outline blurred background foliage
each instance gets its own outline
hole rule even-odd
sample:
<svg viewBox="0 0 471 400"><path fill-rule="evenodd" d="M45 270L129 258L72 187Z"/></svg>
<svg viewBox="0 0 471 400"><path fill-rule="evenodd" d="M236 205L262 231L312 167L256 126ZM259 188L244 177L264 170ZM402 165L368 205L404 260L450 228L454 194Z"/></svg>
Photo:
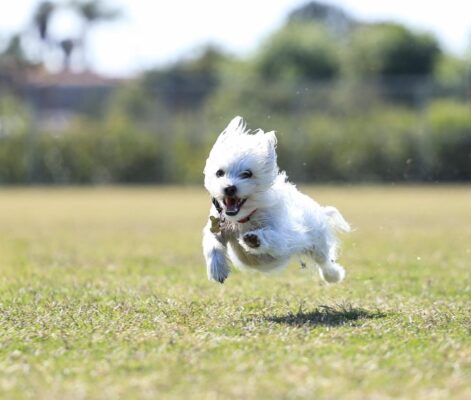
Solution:
<svg viewBox="0 0 471 400"><path fill-rule="evenodd" d="M44 82L53 76L71 80L90 74L69 71L75 51L84 51L90 25L119 17L119 10L112 10L100 1L87 0L70 3L84 20L84 29L77 38L64 38L51 43L48 37L47 21L58 5L48 1L40 3L31 20L37 30L38 48L56 46L63 54L63 70L54 74L44 71L40 52L29 54L20 34L5 40L0 55L0 184L40 183L53 184L126 183L201 183L205 159L217 135L234 115L243 115L251 127L278 131L279 164L294 180L308 182L432 182L469 181L471 177L471 129L469 64L466 58L446 53L434 36L392 22L368 23L356 20L339 8L313 1L292 11L282 27L267 38L251 56L241 59L210 45L173 64L149 70L132 79L81 86L77 84L48 86ZM33 77L45 76L39 85ZM49 105L57 96L59 105Z"/></svg>

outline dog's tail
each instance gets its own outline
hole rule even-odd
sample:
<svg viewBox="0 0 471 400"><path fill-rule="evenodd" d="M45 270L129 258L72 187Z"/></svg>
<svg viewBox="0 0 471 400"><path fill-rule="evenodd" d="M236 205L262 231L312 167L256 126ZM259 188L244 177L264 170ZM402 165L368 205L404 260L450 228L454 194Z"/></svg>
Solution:
<svg viewBox="0 0 471 400"><path fill-rule="evenodd" d="M328 218L330 225L336 230L345 232L349 232L351 231L351 227L350 226L341 214L336 208L331 206L326 206L328 207L324 207L324 212L325 214Z"/></svg>

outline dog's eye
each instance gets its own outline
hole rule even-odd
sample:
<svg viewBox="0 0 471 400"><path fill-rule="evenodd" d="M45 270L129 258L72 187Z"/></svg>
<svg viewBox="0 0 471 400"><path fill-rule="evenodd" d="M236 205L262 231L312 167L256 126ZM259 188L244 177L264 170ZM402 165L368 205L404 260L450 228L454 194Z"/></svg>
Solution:
<svg viewBox="0 0 471 400"><path fill-rule="evenodd" d="M243 172L240 175L240 177L244 179L251 178L253 174L252 173L250 170L247 170Z"/></svg>
<svg viewBox="0 0 471 400"><path fill-rule="evenodd" d="M225 173L224 172L222 169L218 169L220 170L217 170L216 175L216 177L220 177L224 176Z"/></svg>

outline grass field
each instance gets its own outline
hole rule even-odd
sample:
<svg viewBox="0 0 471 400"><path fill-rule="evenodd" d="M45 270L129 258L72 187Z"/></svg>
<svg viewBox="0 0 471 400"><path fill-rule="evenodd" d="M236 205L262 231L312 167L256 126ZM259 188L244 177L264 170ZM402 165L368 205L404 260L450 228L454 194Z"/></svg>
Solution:
<svg viewBox="0 0 471 400"><path fill-rule="evenodd" d="M471 186L434 188L396 187L305 188L321 203L337 205L356 230L345 238L340 262L347 268L347 280L339 285L321 285L316 273L293 264L275 277L234 272L224 285L208 282L199 244L210 200L202 190L194 188L18 189L0 189L0 397L46 399L113 398L182 398L201 399L230 398L391 399L471 399Z"/></svg>

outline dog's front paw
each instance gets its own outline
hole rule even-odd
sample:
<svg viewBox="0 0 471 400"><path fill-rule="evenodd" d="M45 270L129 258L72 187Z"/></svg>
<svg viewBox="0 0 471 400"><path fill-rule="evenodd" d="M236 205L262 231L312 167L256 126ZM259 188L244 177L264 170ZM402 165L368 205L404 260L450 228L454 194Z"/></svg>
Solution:
<svg viewBox="0 0 471 400"><path fill-rule="evenodd" d="M229 274L230 270L227 264L225 257L215 252L209 261L207 273L208 273L208 278L217 282L222 283L226 280Z"/></svg>
<svg viewBox="0 0 471 400"><path fill-rule="evenodd" d="M246 245L251 248L256 248L260 247L260 240L258 236L256 234L252 233L248 233L243 236L243 239Z"/></svg>

